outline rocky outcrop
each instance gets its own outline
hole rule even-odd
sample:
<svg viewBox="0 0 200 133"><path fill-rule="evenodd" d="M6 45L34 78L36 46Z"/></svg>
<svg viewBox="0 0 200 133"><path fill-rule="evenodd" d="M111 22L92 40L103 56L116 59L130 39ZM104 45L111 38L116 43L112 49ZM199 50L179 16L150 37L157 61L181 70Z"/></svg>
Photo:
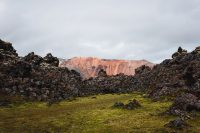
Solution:
<svg viewBox="0 0 200 133"><path fill-rule="evenodd" d="M150 66L151 68L155 65L145 60L113 60L94 58L90 57L86 58L82 57L76 57L65 61L62 61L60 64L61 67L66 67L70 69L73 69L81 73L81 74L84 78L97 77L99 72L101 69L105 70L108 75L113 76L111 75L116 75L122 73L126 75L134 75L135 73L135 69L143 65Z"/></svg>
<svg viewBox="0 0 200 133"><path fill-rule="evenodd" d="M161 63L155 66L154 66L152 70L149 70L149 68L144 68L144 66L141 67L136 70L136 75L133 77L137 80L133 81L135 82L134 88L137 90L145 90L148 92L150 97L157 99L161 98L163 96L170 96L174 97L182 93L183 92L187 92L195 94L200 94L200 55L198 52L198 48L197 48L193 51L189 53L187 53L181 48L179 48L177 52L180 54L177 56L173 56L173 59L167 59L165 60Z"/></svg>
<svg viewBox="0 0 200 133"><path fill-rule="evenodd" d="M98 73L98 77L107 77L108 76L105 70L101 69Z"/></svg>
<svg viewBox="0 0 200 133"><path fill-rule="evenodd" d="M17 51L13 48L11 43L9 42L5 42L0 39L0 59L2 60L6 60L15 58L19 55L15 52Z"/></svg>
<svg viewBox="0 0 200 133"><path fill-rule="evenodd" d="M34 54L33 52L24 57L19 57L16 52L11 43L0 41L0 49L1 47L0 54L0 93L5 95L14 96L19 96L29 100L50 101L57 101L71 97L79 95L79 89L81 84L81 80L80 74L74 71L71 71L66 68L58 68L59 60L55 57L50 54L43 58L39 56Z"/></svg>
<svg viewBox="0 0 200 133"><path fill-rule="evenodd" d="M173 128L182 129L190 127L192 127L183 120L179 118L176 119L171 121L164 126L166 127Z"/></svg>
<svg viewBox="0 0 200 133"><path fill-rule="evenodd" d="M179 47L177 52L175 52L172 56L173 59L181 55L183 55L187 54L187 50L183 49L180 47Z"/></svg>
<svg viewBox="0 0 200 133"><path fill-rule="evenodd" d="M172 56L174 58L164 60L163 62L155 66L150 70L143 66L137 69L134 78L134 84L132 87L133 90L139 90L139 91L143 90L148 93L149 97L155 100L159 100L167 98L174 101L172 105L167 112L169 114L176 115L184 119L190 118L190 111L200 111L200 52L200 48L198 47L192 52L188 53L179 46L177 53Z"/></svg>
<svg viewBox="0 0 200 133"><path fill-rule="evenodd" d="M134 90L134 80L135 80L133 76L129 76L122 74L117 74L119 75L109 76L102 76L94 78L91 78L83 81L83 85L80 91L84 94L88 94L93 95L91 94L112 93L124 93L133 92Z"/></svg>
<svg viewBox="0 0 200 133"><path fill-rule="evenodd" d="M121 108L129 110L133 110L137 108L142 107L140 103L135 99L131 100L130 99L129 103L125 104L121 102L117 102L112 106L115 108Z"/></svg>
<svg viewBox="0 0 200 133"><path fill-rule="evenodd" d="M200 111L200 101L198 97L190 93L184 93L186 94L182 94L176 97L173 103L170 107L166 112L168 114L178 116L182 118L183 119L189 119L191 115L187 114L193 111Z"/></svg>
<svg viewBox="0 0 200 133"><path fill-rule="evenodd" d="M53 57L51 53L48 53L44 58L44 62L53 66L58 67L59 63L59 61L57 57Z"/></svg>
<svg viewBox="0 0 200 133"><path fill-rule="evenodd" d="M58 67L59 63L59 61L57 57L52 56L51 52L50 54L49 52L43 59L41 56L37 55L36 56L34 52L32 52L30 53L24 57L22 59L27 62L31 64L32 66L36 67L44 65L55 66L53 67Z"/></svg>

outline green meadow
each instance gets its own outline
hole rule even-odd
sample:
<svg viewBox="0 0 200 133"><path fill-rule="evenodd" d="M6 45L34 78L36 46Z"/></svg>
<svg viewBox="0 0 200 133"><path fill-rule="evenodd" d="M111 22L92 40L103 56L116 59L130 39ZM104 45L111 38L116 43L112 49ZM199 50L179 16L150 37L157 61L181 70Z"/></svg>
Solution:
<svg viewBox="0 0 200 133"><path fill-rule="evenodd" d="M8 107L0 107L0 133L125 133L163 133L174 132L172 131L181 132L196 132L200 131L200 119L198 118L189 121L193 126L189 129L184 130L180 130L170 129L163 126L171 120L176 119L173 116L161 115L171 104L171 102L165 101L159 102L155 102L150 99L146 98L142 95L138 93L132 94L113 94L100 95L85 97L80 97L70 101L68 100L49 106L43 102L33 102L13 104ZM132 110L128 110L116 108L112 107L115 102L122 102L127 103L133 99L138 100L143 107Z"/></svg>

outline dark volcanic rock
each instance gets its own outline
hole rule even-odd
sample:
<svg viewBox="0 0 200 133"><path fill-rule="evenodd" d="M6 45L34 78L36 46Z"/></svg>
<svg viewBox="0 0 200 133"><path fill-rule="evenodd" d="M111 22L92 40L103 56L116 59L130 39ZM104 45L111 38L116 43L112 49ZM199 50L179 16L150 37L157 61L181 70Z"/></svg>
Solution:
<svg viewBox="0 0 200 133"><path fill-rule="evenodd" d="M10 106L8 105L12 103L8 100L0 100L0 107L2 107L2 106L4 107L7 106L5 107Z"/></svg>
<svg viewBox="0 0 200 133"><path fill-rule="evenodd" d="M127 109L127 110L131 110L141 107L141 105L138 101L134 99L135 100L131 100L128 104L125 104L121 102L116 102L113 106L113 107Z"/></svg>
<svg viewBox="0 0 200 133"><path fill-rule="evenodd" d="M179 47L177 52L175 52L172 56L173 60L174 59L179 56L187 54L187 50L185 50L180 47Z"/></svg>
<svg viewBox="0 0 200 133"><path fill-rule="evenodd" d="M124 106L125 109L132 110L142 106L140 104L137 100L133 99L135 100L132 100L127 104Z"/></svg>
<svg viewBox="0 0 200 133"><path fill-rule="evenodd" d="M18 95L26 99L30 100L49 101L58 101L79 95L79 89L82 83L82 79L79 73L71 71L66 68L61 68L57 67L59 63L57 58L52 56L51 54L47 54L47 56L43 58L39 56L34 54L33 52L24 57L18 57L11 43L0 41L0 92L2 95L5 94L12 96L13 95Z"/></svg>
<svg viewBox="0 0 200 133"><path fill-rule="evenodd" d="M111 76L102 76L94 78L91 78L87 80L83 81L83 85L80 91L83 95L86 94L91 94L89 95L95 94L104 93L122 93L133 92L134 80L133 76L129 76L120 74L119 75Z"/></svg>
<svg viewBox="0 0 200 133"><path fill-rule="evenodd" d="M179 118L176 119L171 121L167 124L164 126L171 128L177 128L181 129L186 128L191 126L188 124L183 120Z"/></svg>
<svg viewBox="0 0 200 133"><path fill-rule="evenodd" d="M123 108L125 106L124 103L120 102L117 102L112 106L118 108Z"/></svg>
<svg viewBox="0 0 200 133"><path fill-rule="evenodd" d="M16 50L13 48L11 43L9 42L5 42L0 39L0 49L4 50L2 51L11 52L13 54L15 54L17 56Z"/></svg>
<svg viewBox="0 0 200 133"><path fill-rule="evenodd" d="M11 65L8 71L7 70L8 74L10 74L12 76L16 77L20 77L24 78L25 77L30 76L31 72L32 69L30 64L24 61L19 60L17 61L12 64Z"/></svg>
<svg viewBox="0 0 200 133"><path fill-rule="evenodd" d="M34 67L38 67L39 65L43 66L47 66L49 67L53 66L54 67L58 67L59 63L59 61L57 57L52 56L52 55L53 54L49 53L43 58L40 56L34 54L36 53L32 52L30 53L22 59L27 62L28 62Z"/></svg>
<svg viewBox="0 0 200 133"><path fill-rule="evenodd" d="M184 115L185 112L190 112L195 110L196 111L200 111L200 99L199 101L197 96L196 98L196 96L192 94L186 93L187 94L183 94L177 97L172 105L169 109L168 111L170 114L177 115Z"/></svg>
<svg viewBox="0 0 200 133"><path fill-rule="evenodd" d="M51 103L62 100L63 99L67 99L78 96L84 96L102 93L120 93L133 92L134 80L133 76L127 76L123 74L119 74L114 76L107 76L106 72L102 70L99 71L98 77L90 79L83 81L79 73L73 70L69 70L66 68L59 68L58 66L59 62L58 58L55 57L50 54L48 54L43 58L37 55L33 52L30 53L24 57L17 57L16 50L12 47L11 43L1 42L1 48L0 54L2 58L0 60L0 92L4 93L8 95L18 95L24 98L29 100L48 101Z"/></svg>
<svg viewBox="0 0 200 133"><path fill-rule="evenodd" d="M143 66L140 67L135 70L135 74L140 74L151 71L151 68L148 66L143 65Z"/></svg>
<svg viewBox="0 0 200 133"><path fill-rule="evenodd" d="M49 52L44 58L44 62L45 62L53 66L58 67L59 63L59 61L57 57L52 56L51 52L50 54Z"/></svg>
<svg viewBox="0 0 200 133"><path fill-rule="evenodd" d="M36 56L34 52L32 52L30 53L23 58L23 60L29 63L34 67L38 66L43 62L43 58L37 55Z"/></svg>
<svg viewBox="0 0 200 133"><path fill-rule="evenodd" d="M137 69L136 70L136 74L133 78L132 82L134 82L134 85L131 85L131 90L143 91L148 93L149 97L158 100L165 98L175 99L174 103L173 104L168 111L169 114L177 115L181 117L182 118L190 118L189 112L194 110L196 111L200 111L200 55L200 47L197 47L195 50L189 53L185 50L181 48L179 48L177 52L174 54L172 59L167 59L153 67L152 70L148 69L147 69L143 66Z"/></svg>
<svg viewBox="0 0 200 133"><path fill-rule="evenodd" d="M183 48L179 48L177 52L180 54L172 59L169 59L165 60L161 63L155 66L154 66L152 70L147 69L147 71L141 71L144 70L144 66L141 67L136 70L136 75L133 77L135 78L134 83L135 81L134 87L133 85L134 90L144 90L148 92L150 97L158 99L164 96L174 96L174 97L182 93L183 92L189 92L193 93L200 94L200 54L198 54L197 50L195 50L196 52L187 53L187 51L182 49Z"/></svg>
<svg viewBox="0 0 200 133"><path fill-rule="evenodd" d="M16 58L18 55L16 52L17 51L13 48L11 43L7 42L5 42L0 39L0 60L8 60Z"/></svg>
<svg viewBox="0 0 200 133"><path fill-rule="evenodd" d="M105 70L101 69L100 70L98 73L98 77L107 77L107 74Z"/></svg>

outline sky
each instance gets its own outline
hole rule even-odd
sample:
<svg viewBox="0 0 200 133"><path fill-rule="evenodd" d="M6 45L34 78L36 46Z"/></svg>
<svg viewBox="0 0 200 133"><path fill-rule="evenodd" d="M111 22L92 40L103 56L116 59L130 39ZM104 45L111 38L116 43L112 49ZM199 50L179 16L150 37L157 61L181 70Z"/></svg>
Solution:
<svg viewBox="0 0 200 133"><path fill-rule="evenodd" d="M50 52L55 56L66 59L78 56L89 57L89 56L110 59L123 59L134 60L145 59L155 63L158 63L167 58L171 58L171 55L181 46L189 51L191 51L200 45L200 0L0 0L0 39L7 41L12 42L14 47L21 56L27 55L28 53L33 51L37 54L44 56Z"/></svg>

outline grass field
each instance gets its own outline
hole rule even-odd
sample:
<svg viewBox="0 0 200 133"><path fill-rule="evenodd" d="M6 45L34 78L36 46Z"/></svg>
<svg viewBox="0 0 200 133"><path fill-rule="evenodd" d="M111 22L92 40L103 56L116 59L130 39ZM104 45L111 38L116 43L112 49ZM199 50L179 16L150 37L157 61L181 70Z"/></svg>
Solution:
<svg viewBox="0 0 200 133"><path fill-rule="evenodd" d="M116 133L120 132L124 133L128 132L137 133L155 133L171 132L172 130L164 127L165 124L175 118L171 116L164 116L159 114L166 110L170 106L171 102L154 102L149 99L143 97L139 94L122 94L120 95L116 94L114 95L108 94L106 95L99 95L95 96L85 97L78 98L72 101L64 101L58 104L55 104L51 106L47 106L46 103L41 103L36 102L30 103L25 103L18 105L13 105L10 107L0 107L0 133L82 133L80 132L87 133ZM126 103L132 99L137 99L141 103L142 107L134 110L127 110L115 108L111 106L116 102L122 102ZM200 124L200 118L195 120L191 120L191 122L194 126L190 129L186 131L176 131L179 132L191 132L200 131L200 127L197 126Z"/></svg>

